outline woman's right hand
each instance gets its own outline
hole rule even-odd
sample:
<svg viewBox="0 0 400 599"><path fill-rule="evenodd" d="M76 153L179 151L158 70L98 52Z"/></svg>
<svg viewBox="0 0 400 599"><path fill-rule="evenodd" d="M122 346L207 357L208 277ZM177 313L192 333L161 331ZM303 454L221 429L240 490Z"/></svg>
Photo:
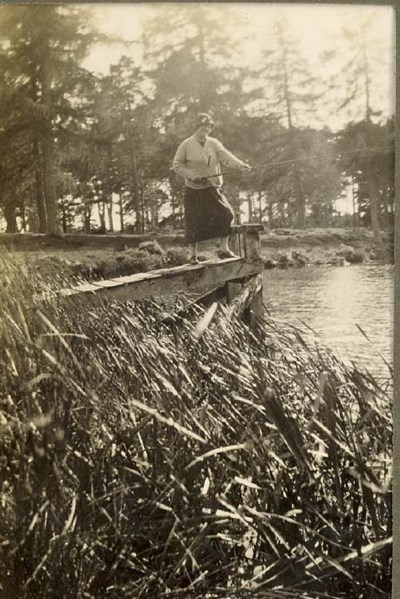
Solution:
<svg viewBox="0 0 400 599"><path fill-rule="evenodd" d="M200 184L204 184L208 183L208 179L205 177L195 176L191 178L191 181L194 183Z"/></svg>

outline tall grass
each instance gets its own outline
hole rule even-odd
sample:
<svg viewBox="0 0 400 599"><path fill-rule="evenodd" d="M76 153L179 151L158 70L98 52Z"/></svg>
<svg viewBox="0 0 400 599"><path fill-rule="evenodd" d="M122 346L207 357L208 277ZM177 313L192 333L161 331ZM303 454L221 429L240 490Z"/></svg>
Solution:
<svg viewBox="0 0 400 599"><path fill-rule="evenodd" d="M1 264L0 321L0 460L1 478L0 555L1 596L8 598L108 598L219 597L320 598L324 597L369 598L388 597L390 586L391 529L391 461L392 443L390 390L379 386L369 374L345 367L329 350L308 347L296 329L284 329L268 319L253 333L240 321L225 319L222 307L202 335L193 334L203 311L196 307L183 314L149 302L105 305L95 296L65 306L54 304L34 305L31 298L45 287L63 284L43 279L9 256Z"/></svg>

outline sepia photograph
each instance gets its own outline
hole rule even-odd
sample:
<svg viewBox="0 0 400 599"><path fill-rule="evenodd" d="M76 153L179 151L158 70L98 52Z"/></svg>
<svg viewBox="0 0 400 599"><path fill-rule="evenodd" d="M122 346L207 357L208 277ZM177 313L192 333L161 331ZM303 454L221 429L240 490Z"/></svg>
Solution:
<svg viewBox="0 0 400 599"><path fill-rule="evenodd" d="M1 3L0 10L0 599L388 599L397 595L392 588L395 217L395 8L388 4L245 2L145 2Z"/></svg>

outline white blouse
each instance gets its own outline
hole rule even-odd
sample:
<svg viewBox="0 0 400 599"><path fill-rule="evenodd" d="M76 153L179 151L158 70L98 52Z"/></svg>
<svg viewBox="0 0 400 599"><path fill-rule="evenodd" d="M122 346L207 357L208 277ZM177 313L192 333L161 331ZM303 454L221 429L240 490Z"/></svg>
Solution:
<svg viewBox="0 0 400 599"><path fill-rule="evenodd" d="M204 147L193 135L183 141L179 146L174 157L172 169L185 179L185 186L197 189L205 188L211 185L218 188L222 186L223 180L221 173L221 165L236 170L247 170L248 166L227 150L219 140L207 136ZM191 180L194 177L210 177L210 175L216 175L209 179L209 183L196 183Z"/></svg>

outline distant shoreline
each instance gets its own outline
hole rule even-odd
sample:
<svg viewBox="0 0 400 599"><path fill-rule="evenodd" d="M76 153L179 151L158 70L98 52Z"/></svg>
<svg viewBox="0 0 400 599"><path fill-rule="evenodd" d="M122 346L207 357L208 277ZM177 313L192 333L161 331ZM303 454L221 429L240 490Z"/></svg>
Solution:
<svg viewBox="0 0 400 599"><path fill-rule="evenodd" d="M100 248L111 247L122 250L126 247L138 247L143 241L156 240L161 244L168 246L184 245L184 234L182 230L171 230L167 231L153 231L142 234L112 233L103 234L93 233L87 234L78 232L63 234L57 236L34 233L0 233L0 244L16 251L32 251L49 248L70 250L86 247ZM373 234L369 228L311 228L302 230L285 228L268 230L261 234L262 248L282 248L302 246L309 246L336 245L342 243L358 247L362 244L374 245ZM393 237L393 232L382 231L384 243L390 243ZM210 243L204 243L205 248Z"/></svg>
<svg viewBox="0 0 400 599"><path fill-rule="evenodd" d="M263 235L261 239L261 253L266 261L270 260L283 263L294 258L295 265L305 259L311 264L333 264L342 262L357 263L381 260L388 262L393 262L394 245L393 236L386 232L382 233L384 247L380 247L375 243L372 230L361 228L335 229L320 229L296 230L282 229L275 230Z"/></svg>
<svg viewBox="0 0 400 599"><path fill-rule="evenodd" d="M32 234L0 234L0 246L17 254L28 263L36 263L42 272L65 271L67 276L77 276L86 279L103 279L152 270L163 267L185 264L188 258L182 231L171 232L165 233L150 233L143 235L111 234L103 235L95 234L87 235L78 233L58 236L52 236ZM386 263L393 263L393 238L387 232L383 233L384 247L379 249L374 242L372 231L360 228L336 229L321 229L300 230L290 229L277 229L261 233L261 255L266 269L298 267L310 265L339 265L380 261ZM209 259L217 256L215 245L210 241L199 244L199 254Z"/></svg>

